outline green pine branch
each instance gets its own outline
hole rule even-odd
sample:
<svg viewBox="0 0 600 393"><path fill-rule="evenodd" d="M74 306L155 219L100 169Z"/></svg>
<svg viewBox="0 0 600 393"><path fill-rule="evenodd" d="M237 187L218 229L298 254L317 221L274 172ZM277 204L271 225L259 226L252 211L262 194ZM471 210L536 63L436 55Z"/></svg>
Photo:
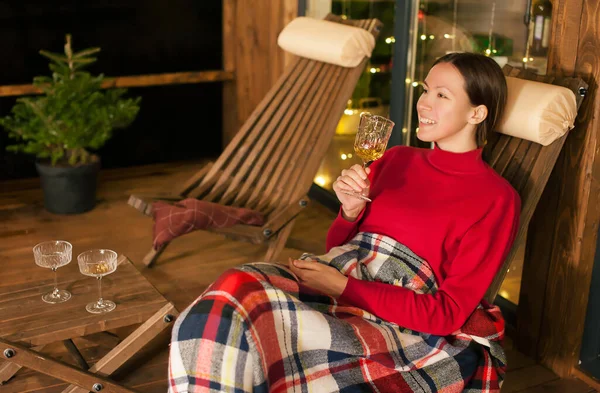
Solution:
<svg viewBox="0 0 600 393"><path fill-rule="evenodd" d="M51 76L35 76L32 82L43 91L43 95L18 99L9 116L0 119L0 124L17 143L7 146L7 150L35 155L40 159L49 159L53 165L63 162L73 166L89 162L92 154L89 150L96 150L102 147L112 136L114 130L128 127L137 118L141 97L125 98L126 89L102 89L103 74L95 76L80 69L95 62L97 58L91 56L100 52L100 48L89 48L74 53L71 44L71 36L67 34L64 49L64 55L43 50L39 53L50 60L49 68L52 72Z"/></svg>

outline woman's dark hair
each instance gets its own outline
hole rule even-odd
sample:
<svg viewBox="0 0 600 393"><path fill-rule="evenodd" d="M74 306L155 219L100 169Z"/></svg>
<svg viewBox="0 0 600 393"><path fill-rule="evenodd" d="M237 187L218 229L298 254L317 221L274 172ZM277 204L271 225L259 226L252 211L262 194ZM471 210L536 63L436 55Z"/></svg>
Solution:
<svg viewBox="0 0 600 393"><path fill-rule="evenodd" d="M461 52L462 53L450 53L436 60L432 67L440 63L450 63L460 72L465 81L465 89L472 106L485 105L488 111L486 119L477 126L476 133L476 140L479 147L484 146L487 140L488 133L493 131L503 115L506 103L507 93L507 86L505 77L499 65L491 58L481 54Z"/></svg>

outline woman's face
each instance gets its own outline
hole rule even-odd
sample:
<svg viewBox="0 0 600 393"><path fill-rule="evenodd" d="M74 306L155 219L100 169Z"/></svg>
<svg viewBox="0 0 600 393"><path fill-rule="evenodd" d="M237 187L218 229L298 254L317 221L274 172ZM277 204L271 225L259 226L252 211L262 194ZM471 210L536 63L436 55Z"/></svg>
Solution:
<svg viewBox="0 0 600 393"><path fill-rule="evenodd" d="M439 63L432 68L424 82L424 91L417 103L417 110L419 118L419 130L416 136L421 140L427 142L436 142L441 149L459 152L471 150L477 147L475 133L477 124L483 120L487 114L487 109L483 105L476 107L472 106L466 92L464 79L458 70L451 63Z"/></svg>

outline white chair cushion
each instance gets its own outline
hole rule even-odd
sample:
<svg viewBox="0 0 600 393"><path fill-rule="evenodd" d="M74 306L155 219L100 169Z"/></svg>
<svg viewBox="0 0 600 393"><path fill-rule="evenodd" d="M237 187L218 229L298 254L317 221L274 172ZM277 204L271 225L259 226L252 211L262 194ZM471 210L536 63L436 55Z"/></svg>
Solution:
<svg viewBox="0 0 600 393"><path fill-rule="evenodd" d="M287 52L306 58L347 67L356 67L365 57L370 57L375 44L375 40L372 34L361 28L324 20L305 17L297 17L283 29L278 38L278 45Z"/></svg>
<svg viewBox="0 0 600 393"><path fill-rule="evenodd" d="M577 114L576 98L574 92L565 87L511 77L506 77L508 92L506 109L497 131L501 133L532 141L546 146L562 136L568 131L574 127L574 121Z"/></svg>

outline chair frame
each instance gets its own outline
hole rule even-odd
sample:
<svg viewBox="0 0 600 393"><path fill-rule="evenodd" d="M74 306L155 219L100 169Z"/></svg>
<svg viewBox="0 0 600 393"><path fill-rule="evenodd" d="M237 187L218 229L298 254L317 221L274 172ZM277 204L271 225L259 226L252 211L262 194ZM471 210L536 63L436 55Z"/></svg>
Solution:
<svg viewBox="0 0 600 393"><path fill-rule="evenodd" d="M577 130L572 130L547 146L515 137L493 132L489 137L488 143L484 149L484 155L488 156L490 164L494 170L508 180L520 195L522 204L521 209L519 229L512 248L486 294L485 298L489 303L493 303L499 291L508 270L517 256L517 251L525 244L528 226L568 135ZM580 78L572 77L564 77L560 78L549 75L540 75L528 70L523 70L506 65L503 69L504 74L508 76L566 87L573 91L576 97L577 107L579 109L587 92L588 84Z"/></svg>
<svg viewBox="0 0 600 393"><path fill-rule="evenodd" d="M242 240L257 244L269 243L265 261L274 261L285 246L296 218L309 202L307 195L315 175L335 132L336 126L369 59L365 57L357 67L348 68L299 57L295 61L279 79L256 108L224 151L214 163L209 163L173 192L149 195L134 193L127 202L145 215L152 216L152 202L158 200L174 202L190 197L230 206L247 208L261 212L267 218L264 226L237 225L228 228L208 229L236 240ZM324 20L363 28L377 38L383 25L378 19L348 20L329 13ZM167 243L158 249L152 248L143 261L146 266L151 266L169 244Z"/></svg>

